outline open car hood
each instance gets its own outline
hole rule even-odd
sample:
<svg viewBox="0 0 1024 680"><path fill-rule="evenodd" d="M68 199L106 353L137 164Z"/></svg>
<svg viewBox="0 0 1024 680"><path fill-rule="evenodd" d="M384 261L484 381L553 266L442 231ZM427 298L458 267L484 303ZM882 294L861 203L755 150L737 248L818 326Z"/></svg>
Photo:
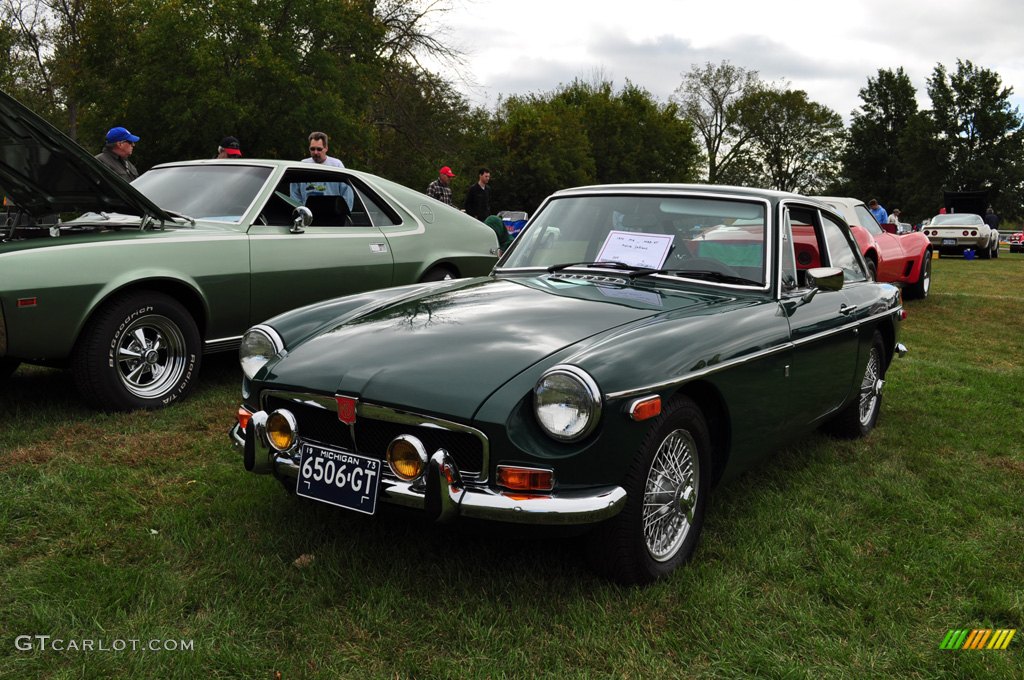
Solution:
<svg viewBox="0 0 1024 680"><path fill-rule="evenodd" d="M171 217L67 136L4 92L0 90L0 191L21 209L35 216L65 212L116 212L151 217L162 222L171 221Z"/></svg>

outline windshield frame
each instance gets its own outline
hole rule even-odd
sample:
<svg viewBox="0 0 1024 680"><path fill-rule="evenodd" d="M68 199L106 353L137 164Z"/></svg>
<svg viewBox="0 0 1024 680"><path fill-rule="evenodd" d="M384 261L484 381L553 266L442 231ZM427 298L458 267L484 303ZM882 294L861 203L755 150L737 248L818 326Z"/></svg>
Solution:
<svg viewBox="0 0 1024 680"><path fill-rule="evenodd" d="M142 194L174 216L184 215L192 219L231 225L244 225L247 217L264 197L268 188L278 173L274 165L249 162L235 161L223 162L195 161L189 162L161 164L149 170L133 182L133 186ZM136 185L138 181L153 173L188 171L219 171L238 175L246 169L255 170L265 173L261 184L251 192L251 199L239 213L231 213L232 219L226 219L229 215L215 215L207 216L194 214L180 206L171 206L163 205Z"/></svg>
<svg viewBox="0 0 1024 680"><path fill-rule="evenodd" d="M618 266L603 267L599 264L581 262L560 268L561 272L585 270L596 276L610 275L634 282L641 281L655 281L657 285L672 284L697 284L738 290L767 292L771 291L776 276L777 262L777 241L776 217L772 208L772 200L764 195L729 192L706 192L695 190L653 187L634 187L624 186L619 189L606 186L592 190L572 189L549 196L532 216L523 230L495 265L494 274L534 274L538 272L548 273L550 265L508 266L516 251L527 243L523 240L535 226L554 202L569 199L602 198L648 198L705 200L754 204L762 211L764 235L763 239L764 250L761 268L762 282L738 283L712 280L695 272L693 276L687 276L685 270L676 270L666 263L667 272L650 273L639 278L629 277L629 268Z"/></svg>

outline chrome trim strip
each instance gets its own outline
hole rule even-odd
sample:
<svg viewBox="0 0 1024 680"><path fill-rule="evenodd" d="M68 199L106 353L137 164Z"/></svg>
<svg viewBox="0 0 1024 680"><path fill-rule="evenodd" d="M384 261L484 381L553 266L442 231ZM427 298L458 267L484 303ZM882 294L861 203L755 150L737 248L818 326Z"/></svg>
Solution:
<svg viewBox="0 0 1024 680"><path fill-rule="evenodd" d="M237 349L240 345L242 336L232 336L228 337L206 340L204 342L204 353L212 353L225 351L229 351L233 349Z"/></svg>
<svg viewBox="0 0 1024 680"><path fill-rule="evenodd" d="M682 377L678 377L652 384L605 394L605 400L634 397L651 392L659 392L664 389L690 381L738 365L754 361L773 354L792 349L793 343L786 343L780 345L710 366L690 373Z"/></svg>
<svg viewBox="0 0 1024 680"><path fill-rule="evenodd" d="M803 338L797 341L783 344L754 353L726 361L691 373L683 377L679 377L639 387L604 394L606 400L634 397L647 392L656 392L688 382L739 365L753 361L838 333L855 329L871 321L899 313L903 309L901 305L864 319L856 320L841 327Z"/></svg>

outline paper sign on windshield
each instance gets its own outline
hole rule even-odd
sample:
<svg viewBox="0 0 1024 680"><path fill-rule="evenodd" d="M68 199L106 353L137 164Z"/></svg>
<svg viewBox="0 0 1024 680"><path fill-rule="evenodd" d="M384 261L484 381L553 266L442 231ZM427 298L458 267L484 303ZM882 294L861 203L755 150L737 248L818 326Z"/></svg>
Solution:
<svg viewBox="0 0 1024 680"><path fill-rule="evenodd" d="M674 237L669 235L621 231L613 230L608 235L596 259L600 261L613 261L639 268L661 269L666 260L672 245Z"/></svg>

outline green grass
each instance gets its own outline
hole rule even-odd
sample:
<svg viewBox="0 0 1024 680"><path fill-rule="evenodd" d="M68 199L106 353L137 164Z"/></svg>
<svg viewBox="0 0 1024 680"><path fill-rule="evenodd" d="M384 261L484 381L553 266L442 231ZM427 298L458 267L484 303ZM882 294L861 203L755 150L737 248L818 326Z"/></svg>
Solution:
<svg viewBox="0 0 1024 680"><path fill-rule="evenodd" d="M35 678L125 677L284 678L504 677L1013 678L1024 677L1024 368L1024 256L1005 253L996 261L936 260L931 298L908 303L902 339L912 351L890 368L880 425L866 441L848 442L815 436L715 491L696 559L667 581L645 589L616 587L589 572L579 539L478 524L437 527L396 511L372 519L289 498L273 479L246 474L226 437L238 398L238 372L230 356L208 360L201 387L194 398L159 413L99 414L80 407L66 372L22 367L0 398L0 677ZM20 635L51 635L66 641L191 640L192 651L18 651L14 641ZM940 651L939 644L951 628L1017 628L1017 635L1006 651Z"/></svg>

